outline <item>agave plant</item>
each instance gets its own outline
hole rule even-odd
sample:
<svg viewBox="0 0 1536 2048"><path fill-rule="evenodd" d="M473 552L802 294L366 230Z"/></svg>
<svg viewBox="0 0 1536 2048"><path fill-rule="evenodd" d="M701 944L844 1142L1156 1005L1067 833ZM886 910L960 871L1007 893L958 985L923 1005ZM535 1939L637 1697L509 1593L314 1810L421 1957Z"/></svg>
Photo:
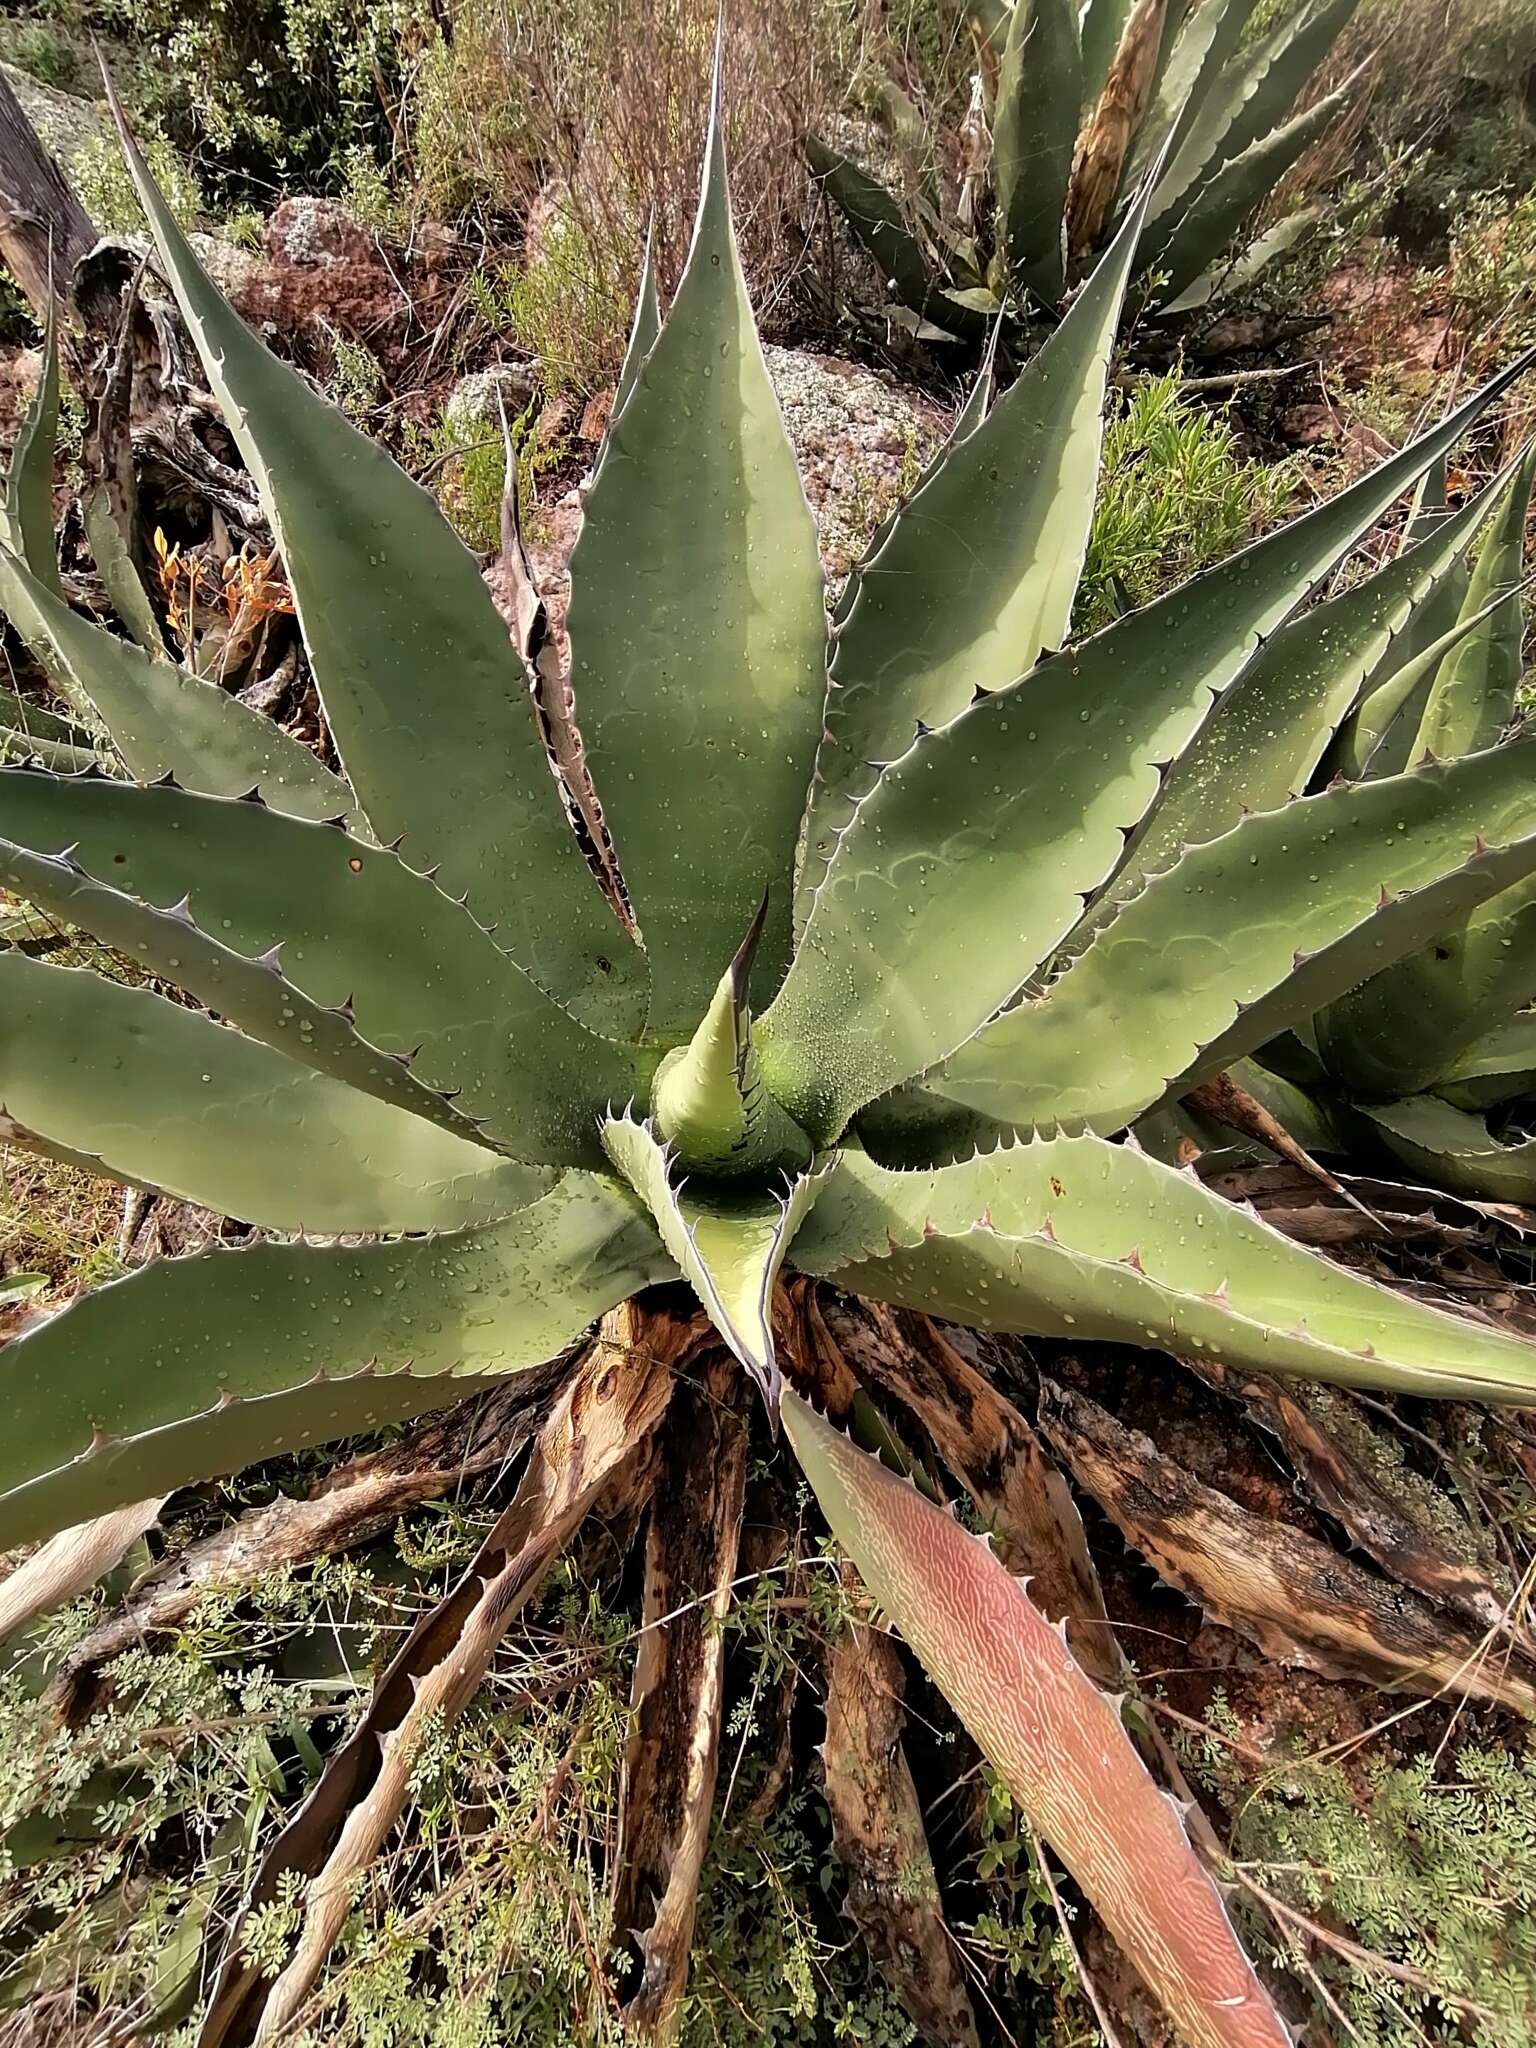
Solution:
<svg viewBox="0 0 1536 2048"><path fill-rule="evenodd" d="M0 768L0 881L185 995L1 953L0 1097L12 1141L198 1202L256 1228L248 1246L155 1263L80 1300L10 1345L0 1542L14 1545L285 1451L373 1428L539 1373L565 1391L493 1554L454 1596L460 1636L416 1694L385 1678L372 1721L280 1843L280 1858L313 1851L340 1791L368 1789L333 1852L356 1861L406 1796L411 1731L462 1704L492 1646L619 1461L673 1400L716 1449L661 1471L653 1529L704 1515L716 1606L727 1599L741 1509L741 1452L721 1447L741 1375L755 1381L850 1558L1191 2043L1287 2048L1288 2034L1117 1709L991 1549L834 1426L858 1401L781 1346L784 1278L991 1329L1101 1339L1384 1389L1530 1400L1536 1350L1333 1267L1117 1134L1536 872L1535 747L1517 743L1292 801L1293 772L1235 744L1251 731L1323 745L1386 650L1467 547L1470 518L1449 521L1363 587L1286 624L1375 521L1510 382L1511 370L1370 476L1149 609L1063 650L1092 511L1109 349L1142 234L1145 194L1036 360L995 405L985 376L932 468L877 537L828 624L815 533L762 359L733 240L718 119L712 117L695 240L665 322L648 279L573 563L572 698L557 780L518 649L433 501L245 328L208 281L124 133L166 277L272 520L337 756L335 768L207 681L77 615L59 594L45 518L13 516L0 600L84 722L106 728L126 772ZM660 1897L636 2000L663 2035L680 1989L655 1958L686 1940L713 1779L719 1668L698 1685L658 1825L676 1829L635 1895ZM236 1950L203 2037L220 2041L259 1994L270 2032L287 2022L348 1908L345 1884L319 1882L291 1965L274 1986ZM625 1330L578 1385L569 1348L627 1304ZM680 1326L704 1343L706 1402L673 1381Z"/></svg>
<svg viewBox="0 0 1536 2048"><path fill-rule="evenodd" d="M818 137L807 142L811 166L893 291L898 321L926 336L975 339L995 315L1056 309L1133 206L1149 172L1154 182L1134 267L1146 305L1168 315L1198 310L1220 291L1245 285L1319 223L1321 208L1301 205L1241 246L1242 227L1346 106L1353 79L1293 115L1293 105L1353 14L1359 0L1309 0L1257 38L1244 40L1257 0L1087 0L980 0L968 10L981 61L957 152L964 171L959 191L947 193L938 167L941 154L913 104L894 82L883 82L879 104L911 195L906 200Z"/></svg>
<svg viewBox="0 0 1536 2048"><path fill-rule="evenodd" d="M1373 1148L1432 1184L1488 1200L1536 1201L1536 1141L1521 1132L1536 1094L1536 888L1525 881L1469 911L1421 947L1326 1006L1312 1023L1265 1052L1274 1066L1244 1070L1258 1093L1316 1149ZM1400 773L1409 763L1459 759L1496 746L1518 729L1517 695L1523 669L1523 548L1536 462L1528 451L1453 518L1445 513L1443 468L1437 468L1404 535L1408 555L1458 530L1484 531L1474 569L1458 556L1388 658L1377 664L1323 761L1320 776L1342 775L1367 783Z"/></svg>

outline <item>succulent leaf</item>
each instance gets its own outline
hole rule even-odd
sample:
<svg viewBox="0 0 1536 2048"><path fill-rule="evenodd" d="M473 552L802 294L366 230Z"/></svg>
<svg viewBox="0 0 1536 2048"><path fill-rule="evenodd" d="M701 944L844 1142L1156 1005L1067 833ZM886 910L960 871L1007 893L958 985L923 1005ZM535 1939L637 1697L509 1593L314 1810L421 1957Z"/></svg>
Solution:
<svg viewBox="0 0 1536 2048"><path fill-rule="evenodd" d="M973 426L968 407L945 450L856 570L839 613L824 723L808 817L802 888L819 882L841 831L878 774L876 765L904 751L917 725L941 726L966 708L977 690L996 691L1030 669L1043 649L1059 648L1067 633L1092 521L1101 446L1106 373L1140 220L1134 212L1058 326L1002 399ZM986 390L987 364L971 401Z"/></svg>
<svg viewBox="0 0 1536 2048"><path fill-rule="evenodd" d="M808 916L800 948L777 1000L758 1025L765 1075L774 1093L817 1144L832 1141L862 1105L944 1058L1001 1008L1054 951L1081 916L1083 896L1105 882L1158 791L1159 768L1191 741L1214 701L1242 673L1257 638L1272 632L1400 491L1454 442L1510 377L1507 371L1377 471L1192 583L1065 651L916 742L885 771L844 832Z"/></svg>
<svg viewBox="0 0 1536 2048"><path fill-rule="evenodd" d="M877 1604L889 1615L1014 1795L1031 1825L1056 1849L1119 1943L1172 2016L1180 2038L1200 2048L1287 2048L1290 2036L1237 1940L1219 1893L1191 1849L1177 1810L1148 1773L1111 1698L1094 1686L1059 1634L981 1539L852 1442L793 1392L785 1391L782 1409L786 1432L838 1541L855 1562Z"/></svg>
<svg viewBox="0 0 1536 2048"><path fill-rule="evenodd" d="M1516 692L1523 670L1524 619L1521 598L1525 529L1536 472L1536 444L1534 440L1504 487L1487 532L1460 611L1463 620L1478 620L1477 628L1445 658L1435 676L1414 746L1414 754L1427 751L1443 759L1493 746L1514 714Z"/></svg>
<svg viewBox="0 0 1536 2048"><path fill-rule="evenodd" d="M352 790L304 745L224 691L171 662L157 659L79 615L38 581L17 558L0 547L0 606L82 722L104 724L130 772L146 782L170 773L186 787L214 795L239 796L259 787L266 801L297 816L320 819L342 816L354 809Z"/></svg>
<svg viewBox="0 0 1536 2048"><path fill-rule="evenodd" d="M1187 746L1169 765L1156 800L1114 878L1072 937L1074 951L1186 847L1211 840L1235 825L1245 812L1273 809L1300 794L1366 681L1389 666L1395 646L1408 635L1424 607L1433 604L1474 540L1489 504L1478 500L1361 583L1283 625L1259 647Z"/></svg>
<svg viewBox="0 0 1536 2048"><path fill-rule="evenodd" d="M82 509L83 520L97 568L113 607L142 651L156 659L167 654L160 626L144 584L133 561L128 543L112 513L107 492L100 488L85 498Z"/></svg>
<svg viewBox="0 0 1536 2048"><path fill-rule="evenodd" d="M1487 1032L1449 1060L1435 1090L1461 1108L1478 1109L1522 1096L1536 1097L1536 1013L1525 1012Z"/></svg>
<svg viewBox="0 0 1536 2048"><path fill-rule="evenodd" d="M1173 305L1213 266L1232 242L1244 221L1349 104L1354 78L1274 130L1253 141L1241 154L1222 164L1176 212L1171 233L1159 237L1155 225L1142 240L1141 264L1167 278L1162 292Z"/></svg>
<svg viewBox="0 0 1536 2048"><path fill-rule="evenodd" d="M1188 211L1192 196L1208 188L1223 168L1284 128L1295 102L1357 8L1360 0L1321 0L1318 5L1287 11L1270 32L1250 48L1240 48L1228 57L1190 121L1183 140L1153 200L1152 217L1155 222L1183 201Z"/></svg>
<svg viewBox="0 0 1536 2048"><path fill-rule="evenodd" d="M655 266L654 233L654 227L647 234L640 279L626 351L610 410L610 421L618 417L632 392L641 367L659 337L661 321Z"/></svg>
<svg viewBox="0 0 1536 2048"><path fill-rule="evenodd" d="M49 710L23 697L13 689L0 687L0 721L23 742L48 741L72 747L90 755L92 742L90 732L68 715Z"/></svg>
<svg viewBox="0 0 1536 2048"><path fill-rule="evenodd" d="M1483 1199L1526 1204L1536 1202L1536 1136L1518 1136L1509 1142L1495 1138L1482 1118L1427 1093L1400 1101L1362 1106L1356 1112L1400 1164L1429 1183Z"/></svg>
<svg viewBox="0 0 1536 2048"><path fill-rule="evenodd" d="M42 372L37 393L27 408L13 448L0 509L0 541L24 560L34 576L62 601L63 591L54 537L53 482L60 407L60 391L56 304L51 300L43 346Z"/></svg>
<svg viewBox="0 0 1536 2048"><path fill-rule="evenodd" d="M126 157L183 318L260 493L282 553L326 718L373 835L386 842L405 834L412 861L438 865L445 890L469 893L477 916L498 925L529 972L567 999L589 1001L615 1028L640 1009L644 965L609 909L565 821L517 653L477 568L428 493L288 366L278 361L231 310L203 271L129 135L113 99Z"/></svg>
<svg viewBox="0 0 1536 2048"><path fill-rule="evenodd" d="M7 1548L123 1504L264 1459L445 1405L554 1356L607 1308L673 1271L640 1204L612 1181L576 1174L519 1214L482 1231L348 1248L269 1243L158 1262L75 1303L7 1348L8 1425L0 1451L0 1547Z"/></svg>
<svg viewBox="0 0 1536 2048"><path fill-rule="evenodd" d="M1196 5L1188 8L1174 32L1165 32L1164 53L1149 108L1132 142L1122 180L1122 198L1134 189L1176 131L1180 131L1173 152L1166 157L1159 185L1164 187L1174 175L1190 183L1230 116L1229 98L1218 90L1259 0L1231 0L1227 6Z"/></svg>
<svg viewBox="0 0 1536 2048"><path fill-rule="evenodd" d="M1529 1402L1536 1387L1536 1346L1424 1305L1326 1262L1180 1172L1132 1148L1085 1136L1033 1140L925 1173L889 1171L856 1151L844 1151L795 1243L791 1264L851 1290L970 1325L1081 1340L1111 1340L1221 1358L1231 1365L1434 1396Z"/></svg>
<svg viewBox="0 0 1536 2048"><path fill-rule="evenodd" d="M690 1034L766 887L772 892L761 949L762 983L771 989L781 977L790 946L793 852L820 725L825 683L825 608L816 534L754 327L730 219L718 106L712 113L696 234L676 299L610 437L573 557L570 623L576 715L653 975L649 1033L666 1045Z"/></svg>
<svg viewBox="0 0 1536 2048"><path fill-rule="evenodd" d="M0 1112L11 1139L96 1162L94 1171L149 1186L263 1227L330 1234L463 1228L502 1216L536 1198L551 1176L504 1158L344 1085L144 988L123 987L83 969L52 967L14 951L0 954Z"/></svg>
<svg viewBox="0 0 1536 2048"><path fill-rule="evenodd" d="M1003 1013L960 1049L928 1084L986 1116L1025 1129L1061 1122L1115 1132L1160 1098L1170 1080L1204 1078L1314 1009L1325 970L1341 991L1491 897L1536 871L1535 741L1375 783L1346 785L1243 819L1222 837L1188 852L1126 905L1046 991ZM1312 966L1303 997L1292 989L1299 958Z"/></svg>
<svg viewBox="0 0 1536 2048"><path fill-rule="evenodd" d="M1221 256L1160 309L1169 318L1202 309L1221 291L1236 294L1251 286L1270 264L1299 246L1329 215L1330 209L1324 202L1295 208L1244 247L1227 257Z"/></svg>
<svg viewBox="0 0 1536 2048"><path fill-rule="evenodd" d="M144 971L173 982L243 1033L312 1069L489 1150L499 1150L449 1098L423 1084L400 1058L369 1042L358 1029L349 1006L317 1004L287 980L273 954L241 954L202 931L181 901L164 910L90 878L70 855L41 855L0 838L0 882L22 901L86 932Z"/></svg>
<svg viewBox="0 0 1536 2048"><path fill-rule="evenodd" d="M1046 304L1056 304L1065 287L1064 212L1084 95L1084 62L1075 0L1014 0L1000 65L993 118L993 163L1001 229L1011 271Z"/></svg>
<svg viewBox="0 0 1536 2048"><path fill-rule="evenodd" d="M781 1378L775 1354L771 1317L773 1289L787 1250L825 1185L828 1168L786 1179L782 1196L764 1188L736 1193L715 1186L697 1191L674 1181L671 1157L651 1126L626 1117L608 1117L603 1126L603 1142L611 1161L648 1207L666 1247L729 1348L757 1382L772 1415L777 1413Z"/></svg>
<svg viewBox="0 0 1536 2048"><path fill-rule="evenodd" d="M1442 921L1425 939L1433 941L1347 994L1318 1016L1318 1044L1331 1070L1367 1099L1385 1099L1431 1087L1453 1071L1460 1056L1496 1023L1510 1020L1536 998L1536 880L1525 880L1458 919ZM1529 741L1468 759L1499 759L1508 754L1526 755Z"/></svg>
<svg viewBox="0 0 1536 2048"><path fill-rule="evenodd" d="M1085 108L1091 108L1120 46L1121 38L1134 7L1135 0L1087 0L1081 12L1080 33Z"/></svg>
<svg viewBox="0 0 1536 2048"><path fill-rule="evenodd" d="M806 156L811 169L901 304L920 320L937 322L961 338L980 339L986 331L985 315L950 301L943 293L915 236L909 231L899 199L846 156L813 136L806 139Z"/></svg>
<svg viewBox="0 0 1536 2048"><path fill-rule="evenodd" d="M752 1036L748 991L750 970L767 907L766 896L731 964L718 985L708 1011L689 1044L664 1056L650 1091L656 1130L684 1170L729 1177L805 1167L812 1157L809 1141L765 1089Z"/></svg>
<svg viewBox="0 0 1536 2048"><path fill-rule="evenodd" d="M23 769L0 771L0 836L48 855L65 848L92 879L149 904L173 904L226 954L260 956L281 947L281 976L314 1005L348 1009L362 1039L386 1052L411 1054L415 1080L436 1091L455 1090L459 1113L486 1121L505 1150L536 1163L601 1165L594 1120L605 1101L633 1090L638 1073L630 1052L585 1030L501 951L472 915L396 854L331 827L287 817L256 804L196 796L172 787L138 788L98 778L66 781ZM253 984L228 960L208 955L182 985L233 1021L307 1061L303 1018L272 1020L272 976ZM156 968L174 981L193 960L173 943ZM114 909L101 895L77 894L71 914L84 923L91 908Z"/></svg>

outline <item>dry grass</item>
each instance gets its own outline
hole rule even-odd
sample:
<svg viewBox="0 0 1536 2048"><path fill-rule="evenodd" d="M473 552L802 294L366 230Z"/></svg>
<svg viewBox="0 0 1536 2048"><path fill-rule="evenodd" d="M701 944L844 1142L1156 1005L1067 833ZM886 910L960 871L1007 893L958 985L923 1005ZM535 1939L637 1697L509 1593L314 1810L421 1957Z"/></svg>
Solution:
<svg viewBox="0 0 1536 2048"><path fill-rule="evenodd" d="M577 284L599 329L595 353L616 371L647 221L652 219L663 291L673 286L685 256L695 204L715 21L715 0L659 0L643 9L627 0L465 0L455 11L453 36L426 54L415 83L413 139L420 203L431 216L478 215L494 234L501 223L525 223L524 277L549 266L548 293L570 299ZM727 15L725 102L737 228L761 320L770 333L788 320L806 258L811 196L800 145L803 133L833 121L860 66L865 0L808 8L799 0L742 0Z"/></svg>

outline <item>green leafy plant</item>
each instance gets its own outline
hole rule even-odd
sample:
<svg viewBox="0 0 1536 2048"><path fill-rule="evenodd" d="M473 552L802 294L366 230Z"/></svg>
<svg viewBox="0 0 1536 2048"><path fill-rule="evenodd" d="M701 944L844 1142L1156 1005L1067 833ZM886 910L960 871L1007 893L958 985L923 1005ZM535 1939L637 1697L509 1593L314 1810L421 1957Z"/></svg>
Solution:
<svg viewBox="0 0 1536 2048"><path fill-rule="evenodd" d="M1154 605L1063 649L1092 517L1109 351L1143 228L1141 200L1037 359L996 406L983 376L950 441L875 539L828 623L814 529L767 376L736 253L716 117L690 259L665 321L648 278L571 572L572 704L553 689L537 606L521 609L543 727L529 714L523 666L476 568L424 492L245 328L217 294L123 131L169 283L272 519L339 768L207 682L77 616L61 596L31 445L13 470L0 600L72 704L109 728L128 777L0 768L0 883L183 990L191 1004L5 952L0 1094L16 1142L202 1203L265 1233L244 1249L160 1262L78 1301L10 1348L0 1542L17 1543L266 1457L412 1416L543 1367L624 1304L654 1321L566 1382L495 1542L453 1596L461 1639L422 1685L380 1681L377 1777L307 1902L300 1942L262 2010L280 2029L344 1921L358 1861L526 1596L667 1401L692 1432L668 1438L649 1544L707 1551L694 1617L693 1733L674 1750L693 1843L713 1786L709 1607L725 1610L741 1510L744 1439L720 1437L748 1374L791 1444L838 1541L1191 2044L1287 2048L1288 2034L1231 1930L1220 1895L1110 1702L991 1549L827 1420L813 1379L787 1386L775 1329L783 1273L975 1325L1135 1344L1379 1388L1529 1400L1533 1348L1335 1268L1115 1134L1536 871L1531 747L1516 744L1301 800L1267 755L1219 785L1235 816L1199 811L1211 763L1252 720L1320 749L1404 617L1445 581L1468 535L1453 521L1370 585L1285 624L1369 527L1509 384L1511 370L1374 473ZM220 2041L263 1979L236 1939L202 2038ZM252 1901L270 1902L319 1816L298 1817ZM701 1373L670 1375L677 1323L714 1334ZM637 1994L662 2020L682 1986L649 1958ZM322 1810L364 1769L353 1747L328 1772ZM668 1897L698 1864L669 1849Z"/></svg>
<svg viewBox="0 0 1536 2048"><path fill-rule="evenodd" d="M1278 518L1295 492L1295 476L1286 463L1266 464L1244 457L1231 418L1180 394L1181 374L1142 380L1120 397L1105 426L1099 490L1072 622L1076 632L1092 631L1219 560Z"/></svg>
<svg viewBox="0 0 1536 2048"><path fill-rule="evenodd" d="M1316 206L1298 207L1234 252L1243 225L1347 105L1352 79L1293 115L1293 104L1354 12L1359 0L1311 0L1248 36L1257 0L1210 0L1195 8L1167 0L1013 0L978 0L968 9L980 64L958 147L960 188L946 189L937 144L906 94L886 80L878 104L907 177L904 198L815 136L807 144L812 168L889 285L899 322L930 338L977 339L992 317L1055 309L1086 274L1106 242L1133 208L1144 209L1134 272L1146 303L1168 315L1197 310L1221 290L1251 281L1268 262L1291 248L1321 217ZM1150 200L1138 195L1150 174Z"/></svg>

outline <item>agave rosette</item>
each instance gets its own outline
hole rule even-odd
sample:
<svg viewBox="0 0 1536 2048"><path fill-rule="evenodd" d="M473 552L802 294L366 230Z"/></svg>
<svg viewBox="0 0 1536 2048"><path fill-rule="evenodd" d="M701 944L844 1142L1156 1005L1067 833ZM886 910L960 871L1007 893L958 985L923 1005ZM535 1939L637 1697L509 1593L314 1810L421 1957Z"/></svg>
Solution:
<svg viewBox="0 0 1536 2048"><path fill-rule="evenodd" d="M733 239L718 122L712 120L696 234L666 321L647 287L573 563L572 682L585 762L602 807L578 838L531 708L526 672L479 574L428 496L248 332L215 292L129 145L167 278L263 499L284 559L339 769L150 645L138 648L73 613L59 593L46 523L21 511L36 457L15 468L0 598L88 732L104 728L126 772L0 769L0 882L183 989L190 1003L9 952L1 956L0 1102L17 1141L258 1225L252 1245L160 1262L83 1298L9 1347L10 1424L0 1455L0 1541L11 1545L268 1456L419 1413L546 1362L631 1294L681 1278L784 1421L837 1534L1193 2043L1285 2043L1285 2030L1235 1942L1219 1898L1109 1709L1000 1564L781 1385L769 1311L781 1269L993 1329L1094 1337L1374 1387L1528 1401L1536 1350L1395 1294L1313 1256L1119 1134L1536 871L1531 746L1498 747L1307 798L1294 793L1472 542L1475 521L1446 521L1369 582L1289 623L1382 513L1479 418L1512 371L1357 484L1193 583L1079 645L1065 645L1093 507L1108 354L1141 237L1145 193L1038 358L995 405L984 382L915 492L877 536L829 624L814 528L763 363ZM1145 1845L1129 1866L1105 1831L1108 1810ZM604 890L592 830L623 880Z"/></svg>

